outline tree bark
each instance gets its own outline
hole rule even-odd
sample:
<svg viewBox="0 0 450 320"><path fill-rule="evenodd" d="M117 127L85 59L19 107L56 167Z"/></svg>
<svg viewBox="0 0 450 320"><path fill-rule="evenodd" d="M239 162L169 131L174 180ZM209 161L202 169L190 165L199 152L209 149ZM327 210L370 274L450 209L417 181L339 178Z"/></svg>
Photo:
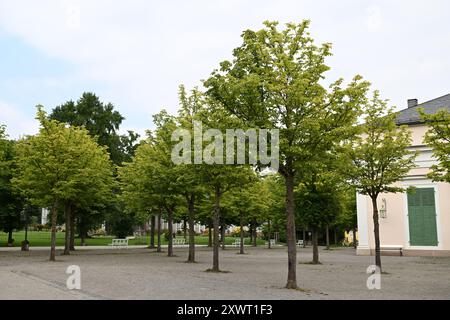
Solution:
<svg viewBox="0 0 450 320"><path fill-rule="evenodd" d="M243 213L241 210L240 215L240 249L239 253L241 254L245 254L244 247L244 228L243 217Z"/></svg>
<svg viewBox="0 0 450 320"><path fill-rule="evenodd" d="M81 242L80 240L80 245L82 246L86 246L86 239L87 235L85 231L81 231L80 234Z"/></svg>
<svg viewBox="0 0 450 320"><path fill-rule="evenodd" d="M256 247L257 245L257 222L255 218L253 220L253 247Z"/></svg>
<svg viewBox="0 0 450 320"><path fill-rule="evenodd" d="M304 227L303 230L303 248L306 248L306 231Z"/></svg>
<svg viewBox="0 0 450 320"><path fill-rule="evenodd" d="M12 246L13 242L12 233L13 235L13 230L12 228L8 230L8 246Z"/></svg>
<svg viewBox="0 0 450 320"><path fill-rule="evenodd" d="M272 221L268 220L268 249L271 249L271 222Z"/></svg>
<svg viewBox="0 0 450 320"><path fill-rule="evenodd" d="M188 258L187 262L194 263L195 261L195 205L195 197L196 196L192 195L191 196L188 200L188 212L189 234L189 251Z"/></svg>
<svg viewBox="0 0 450 320"><path fill-rule="evenodd" d="M57 214L57 210L58 202L56 199L51 210L51 244L50 261L56 261L56 232Z"/></svg>
<svg viewBox="0 0 450 320"><path fill-rule="evenodd" d="M372 201L373 211L374 233L375 241L375 263L379 268L380 273L382 272L381 259L380 241L379 228L379 220L377 202L377 197L375 196L371 197Z"/></svg>
<svg viewBox="0 0 450 320"><path fill-rule="evenodd" d="M212 247L213 245L213 240L212 227L211 222L208 227L208 247Z"/></svg>
<svg viewBox="0 0 450 320"><path fill-rule="evenodd" d="M70 238L71 222L71 204L67 201L64 206L65 226L65 242L63 255L70 255Z"/></svg>
<svg viewBox="0 0 450 320"><path fill-rule="evenodd" d="M150 221L150 242L149 247L150 249L154 249L155 247L155 229L156 219L155 215L152 215Z"/></svg>
<svg viewBox="0 0 450 320"><path fill-rule="evenodd" d="M70 225L70 243L69 247L70 251L75 251L75 223L76 219L75 214L75 209L73 205L71 206Z"/></svg>
<svg viewBox="0 0 450 320"><path fill-rule="evenodd" d="M249 228L249 236L250 238L249 241L251 245L253 242L253 227L252 223L250 223Z"/></svg>
<svg viewBox="0 0 450 320"><path fill-rule="evenodd" d="M285 176L286 192L286 213L287 217L286 232L288 251L288 277L287 281L286 288L291 289L297 289L296 269L297 265L296 233L295 228L295 214L294 199L294 177L292 171Z"/></svg>
<svg viewBox="0 0 450 320"><path fill-rule="evenodd" d="M160 213L159 211L157 220L158 225L157 240L157 252L162 252L161 243L161 231L162 233L161 226L161 211Z"/></svg>
<svg viewBox="0 0 450 320"><path fill-rule="evenodd" d="M173 210L170 208L168 211L168 230L169 234L168 241L168 255L169 257L173 257Z"/></svg>
<svg viewBox="0 0 450 320"><path fill-rule="evenodd" d="M337 232L335 227L334 229L334 243L337 247L337 242L338 244L337 239Z"/></svg>
<svg viewBox="0 0 450 320"><path fill-rule="evenodd" d="M225 250L226 248L226 233L225 235L226 231L226 226L224 225L222 225L220 231L221 229L221 240L222 240L221 244L222 250Z"/></svg>
<svg viewBox="0 0 450 320"><path fill-rule="evenodd" d="M313 258L312 263L315 264L320 264L319 259L318 240L318 232L316 228L315 227L312 231L313 253Z"/></svg>
<svg viewBox="0 0 450 320"><path fill-rule="evenodd" d="M221 191L219 186L215 186L215 202L214 206L213 225L213 265L211 271L216 272L220 272L219 263L219 245L220 247L219 238L220 215L220 209Z"/></svg>
<svg viewBox="0 0 450 320"><path fill-rule="evenodd" d="M187 221L188 220L184 219L183 224L183 234L185 242L187 242Z"/></svg>
<svg viewBox="0 0 450 320"><path fill-rule="evenodd" d="M329 250L330 248L330 244L329 231L329 227L327 224L326 229L326 249Z"/></svg>

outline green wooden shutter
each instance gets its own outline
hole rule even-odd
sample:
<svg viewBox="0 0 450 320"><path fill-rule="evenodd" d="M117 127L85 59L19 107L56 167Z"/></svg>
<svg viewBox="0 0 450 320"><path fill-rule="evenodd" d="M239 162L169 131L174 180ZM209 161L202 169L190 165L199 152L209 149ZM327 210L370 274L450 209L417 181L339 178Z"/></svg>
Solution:
<svg viewBox="0 0 450 320"><path fill-rule="evenodd" d="M437 246L438 242L437 237L436 214L434 188L417 188L412 194L408 194L408 215L410 239L410 245L415 246Z"/></svg>

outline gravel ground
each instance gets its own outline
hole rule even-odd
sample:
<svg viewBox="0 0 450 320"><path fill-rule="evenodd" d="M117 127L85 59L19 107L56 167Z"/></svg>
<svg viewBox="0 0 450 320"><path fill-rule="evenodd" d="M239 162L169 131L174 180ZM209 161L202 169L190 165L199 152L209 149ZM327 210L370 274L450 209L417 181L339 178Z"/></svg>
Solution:
<svg viewBox="0 0 450 320"><path fill-rule="evenodd" d="M49 252L40 250L23 253L19 251L0 251L0 299L174 299L193 300L216 299L253 299L257 300L286 299L450 299L450 258L416 257L382 257L383 271L388 273L381 276L381 290L367 290L366 281L369 276L366 272L367 267L373 263L374 257L355 256L353 249L320 250L321 265L311 265L306 263L311 260L311 248L299 249L299 261L297 274L300 290L288 290L283 288L287 275L287 248L280 247L269 250L265 248L247 248L247 254L239 255L234 247L221 252L221 269L230 272L217 274L205 272L211 265L212 255L210 248L198 248L197 255L198 263L188 264L184 262L187 256L187 248L175 248L176 257L169 258L163 253L157 253L150 249L94 250L80 250L69 256L57 256L57 262L51 263L47 261ZM64 272L69 265L78 265L81 269L81 290L70 291L65 287L68 275Z"/></svg>

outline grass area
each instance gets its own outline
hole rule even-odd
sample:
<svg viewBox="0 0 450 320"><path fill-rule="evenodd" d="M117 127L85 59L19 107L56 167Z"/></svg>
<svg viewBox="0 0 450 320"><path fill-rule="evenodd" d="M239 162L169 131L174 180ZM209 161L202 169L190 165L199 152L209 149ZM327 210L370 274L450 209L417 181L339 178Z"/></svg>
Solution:
<svg viewBox="0 0 450 320"><path fill-rule="evenodd" d="M28 231L28 240L30 243L30 247L40 247L50 246L51 232L45 231ZM106 246L112 242L113 236L104 236L100 237L86 238L86 246ZM22 242L25 238L25 231L13 232L14 246L16 247L20 247ZM150 237L143 237L142 238L138 238L129 241L129 245L145 245L149 244ZM195 242L197 245L208 245L208 236L197 236ZM57 246L63 246L65 234L64 232L57 232ZM0 233L0 247L5 247L7 244L7 233ZM232 245L237 238L229 237L225 237L226 245ZM263 240L257 239L257 245L263 245L267 242ZM78 237L75 240L75 245L79 246L81 241ZM167 242L162 235L162 245L167 244ZM244 244L250 244L249 238L246 238ZM177 236L177 238L181 238L184 236ZM155 244L156 242L156 236L155 238Z"/></svg>

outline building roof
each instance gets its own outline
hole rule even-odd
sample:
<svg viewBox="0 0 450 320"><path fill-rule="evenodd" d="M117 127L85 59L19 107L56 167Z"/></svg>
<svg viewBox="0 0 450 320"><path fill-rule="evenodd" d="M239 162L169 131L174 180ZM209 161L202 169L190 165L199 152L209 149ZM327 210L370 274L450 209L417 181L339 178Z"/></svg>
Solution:
<svg viewBox="0 0 450 320"><path fill-rule="evenodd" d="M415 124L424 123L420 116L418 109L422 108L426 114L435 114L438 110L443 109L447 109L450 113L450 93L441 97L407 108L398 112L396 121L398 125L409 124Z"/></svg>

